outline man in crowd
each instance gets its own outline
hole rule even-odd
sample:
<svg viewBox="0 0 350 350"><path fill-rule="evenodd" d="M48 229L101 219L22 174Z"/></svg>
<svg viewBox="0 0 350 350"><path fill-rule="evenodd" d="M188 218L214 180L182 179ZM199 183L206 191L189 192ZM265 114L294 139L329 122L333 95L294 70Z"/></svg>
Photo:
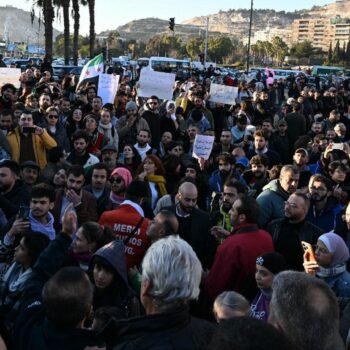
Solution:
<svg viewBox="0 0 350 350"><path fill-rule="evenodd" d="M177 235L179 223L175 214L171 211L163 209L156 215L150 223L147 230L147 235L153 244L156 241L162 238L173 235Z"/></svg>
<svg viewBox="0 0 350 350"><path fill-rule="evenodd" d="M309 155L307 150L303 148L299 148L294 152L293 159L293 164L299 168L300 176L298 187L302 189L308 186L309 181L312 174L308 165L309 159Z"/></svg>
<svg viewBox="0 0 350 350"><path fill-rule="evenodd" d="M0 162L0 207L8 219L16 215L21 205L28 206L30 201L30 193L27 187L19 178L19 174L20 170L19 165L15 162L11 160L4 160Z"/></svg>
<svg viewBox="0 0 350 350"><path fill-rule="evenodd" d="M110 202L109 205L111 208L109 209L115 209L119 207L125 200L127 186L128 187L132 181L132 176L130 172L127 168L122 167L118 167L113 170L110 177L109 181L111 185L111 190L109 198Z"/></svg>
<svg viewBox="0 0 350 350"><path fill-rule="evenodd" d="M67 160L70 163L74 165L80 165L85 168L93 165L99 163L99 159L94 155L87 152L89 141L89 136L84 130L79 130L74 133L72 138L74 150L68 155Z"/></svg>
<svg viewBox="0 0 350 350"><path fill-rule="evenodd" d="M12 158L15 162L21 163L28 160L36 162L41 170L45 167L47 162L46 157L46 152L57 145L55 140L50 136L46 130L33 124L33 119L32 112L28 110L25 110L20 117L19 126L12 131L8 133L7 138L11 148Z"/></svg>
<svg viewBox="0 0 350 350"><path fill-rule="evenodd" d="M91 178L91 184L84 186L83 189L93 195L97 203L98 217L106 210L110 207L110 186L107 181L108 181L108 170L107 166L103 163L98 163L93 165L92 169Z"/></svg>
<svg viewBox="0 0 350 350"><path fill-rule="evenodd" d="M251 169L245 171L241 176L241 181L248 186L250 190L252 195L256 198L262 191L264 186L269 182L268 165L268 158L263 155L257 155L252 157L250 161L250 165Z"/></svg>
<svg viewBox="0 0 350 350"><path fill-rule="evenodd" d="M1 112L5 109L12 109L13 103L13 96L15 95L16 91L16 89L14 85L12 84L7 83L7 84L2 85L0 92L0 112Z"/></svg>
<svg viewBox="0 0 350 350"><path fill-rule="evenodd" d="M275 219L282 218L284 217L284 202L288 199L290 195L296 191L298 187L299 176L299 170L297 167L290 165L285 165L281 170L279 178L271 181L263 188L263 192L257 197L257 201L260 207L261 212L259 222L259 227L264 228L266 227L268 223Z"/></svg>
<svg viewBox="0 0 350 350"><path fill-rule="evenodd" d="M146 159L146 155L151 153L152 149L151 145L149 144L151 140L151 134L149 130L140 130L137 135L137 142L134 146L135 148L138 152L142 160Z"/></svg>
<svg viewBox="0 0 350 350"><path fill-rule="evenodd" d="M214 146L213 153L214 154L218 155L222 153L230 153L232 152L234 147L232 144L232 135L231 131L227 129L223 129L220 136L220 143L219 143Z"/></svg>
<svg viewBox="0 0 350 350"><path fill-rule="evenodd" d="M71 203L73 206L72 210L75 211L79 225L80 225L88 221L97 221L98 217L96 200L92 194L83 189L85 178L84 169L79 165L73 165L67 172L66 188L57 190L53 212L56 230L59 231L61 227L62 222L61 220L65 210Z"/></svg>
<svg viewBox="0 0 350 350"><path fill-rule="evenodd" d="M150 243L146 233L149 221L145 216L142 206L149 197L149 192L148 185L141 181L133 181L127 188L124 201L120 204L118 208L114 210L104 212L101 216L99 222L102 225L110 227L113 231L116 237L124 242L125 248L127 268L130 268L135 266L139 267L147 249L148 249Z"/></svg>
<svg viewBox="0 0 350 350"><path fill-rule="evenodd" d="M34 112L33 113L33 120L36 125L40 125L44 122L45 118L44 119L47 108L51 106L52 104L52 100L50 95L45 93L43 93L40 95L39 102L39 110Z"/></svg>
<svg viewBox="0 0 350 350"><path fill-rule="evenodd" d="M210 218L208 213L196 207L198 196L197 186L189 182L185 182L179 187L177 195L178 201L176 205L169 209L175 213L179 223L178 234L191 245L193 249L196 253L204 268L210 267L214 257L216 244L215 239L210 233Z"/></svg>
<svg viewBox="0 0 350 350"><path fill-rule="evenodd" d="M159 146L161 135L160 127L159 106L159 98L156 96L151 96L147 101L144 107L144 111L141 115L142 118L145 119L149 127L150 133L152 137L150 145L152 149L157 151Z"/></svg>
<svg viewBox="0 0 350 350"><path fill-rule="evenodd" d="M236 200L242 197L247 193L246 189L240 182L230 179L225 183L223 187L223 191L221 194L221 204L218 210L214 211L211 215L211 219L213 226L211 229L211 233L218 239L220 243L227 237L230 235L233 228L231 221L230 212L232 206Z"/></svg>
<svg viewBox="0 0 350 350"><path fill-rule="evenodd" d="M14 116L13 111L8 109L4 109L1 113L0 111L0 130L5 136L9 133L8 132L12 130L14 126Z"/></svg>
<svg viewBox="0 0 350 350"><path fill-rule="evenodd" d="M301 106L299 103L295 103L294 105L293 103L293 112L288 114L285 118L288 127L287 132L289 139L292 152L294 149L294 145L298 138L306 133L306 121L305 117L301 112Z"/></svg>
<svg viewBox="0 0 350 350"><path fill-rule="evenodd" d="M255 155L265 155L269 160L269 166L270 168L274 166L275 165L282 163L281 162L279 155L274 151L270 149L269 148L267 139L263 131L259 130L255 132L254 137L254 149L249 151L247 154L247 158L250 159Z"/></svg>
<svg viewBox="0 0 350 350"><path fill-rule="evenodd" d="M211 191L218 193L222 192L223 186L224 183L231 178L239 179L239 175L235 168L235 159L231 155L227 153L222 153L217 158L218 165L218 169L213 172L209 180L209 186Z"/></svg>
<svg viewBox="0 0 350 350"><path fill-rule="evenodd" d="M307 196L301 193L295 193L290 195L284 204L284 218L274 220L267 226L267 230L272 236L276 251L282 254L285 258L287 263L287 267L294 270L303 271L303 250L301 245L301 241L305 241L313 245L316 244L319 236L325 232L305 219L310 206L310 201Z"/></svg>
<svg viewBox="0 0 350 350"><path fill-rule="evenodd" d="M12 246L16 240L19 242L20 238L20 234L24 233L30 229L35 232L39 232L47 236L51 240L55 240L56 234L54 227L54 218L50 211L54 208L55 193L54 189L49 185L42 183L32 187L32 190L30 204L30 208L25 214L20 211L13 223L9 223L10 227L7 232L4 238L4 244L7 246ZM26 216L21 216L23 214Z"/></svg>
<svg viewBox="0 0 350 350"><path fill-rule="evenodd" d="M198 298L202 271L202 267L196 255L190 245L180 238L171 235L154 243L148 250L142 263L141 302L147 315L129 320L115 321L112 329L113 339L112 344L118 348L129 346L132 341L133 348L149 349L154 348L167 348L171 342L173 349L205 349L215 329L214 325L206 321L191 317L188 311L187 303ZM178 276L178 278L171 278L171 276Z"/></svg>
<svg viewBox="0 0 350 350"><path fill-rule="evenodd" d="M101 162L105 164L106 165L109 172L112 172L113 169L116 168L118 159L118 153L116 147L112 145L107 145L103 147L101 151Z"/></svg>
<svg viewBox="0 0 350 350"><path fill-rule="evenodd" d="M308 185L309 195L311 203L306 219L326 232L332 231L340 220L342 207L335 199L331 197L333 189L332 184L329 179L324 176L320 174L316 174L311 177Z"/></svg>
<svg viewBox="0 0 350 350"><path fill-rule="evenodd" d="M20 176L22 180L27 186L29 191L30 191L32 186L36 184L38 180L40 172L40 169L36 162L30 161L26 161L20 164Z"/></svg>
<svg viewBox="0 0 350 350"><path fill-rule="evenodd" d="M259 216L259 207L255 199L251 197L245 197L235 201L230 211L231 221L233 228L232 234L218 247L213 265L205 281L205 288L209 296L214 300L221 292L229 290L233 290L240 293L250 300L256 295L256 283L254 277L256 268L255 263L258 256L264 253L274 251L274 249L271 237L267 232L258 228L257 224Z"/></svg>
<svg viewBox="0 0 350 350"><path fill-rule="evenodd" d="M285 271L280 273L274 278L272 286L272 298L270 302L270 311L269 322L277 328L283 331L290 339L293 343L296 349L310 349L331 350L336 349L343 350L344 346L339 334L339 309L337 300L334 293L327 284L317 278L309 276L303 272L289 271Z"/></svg>

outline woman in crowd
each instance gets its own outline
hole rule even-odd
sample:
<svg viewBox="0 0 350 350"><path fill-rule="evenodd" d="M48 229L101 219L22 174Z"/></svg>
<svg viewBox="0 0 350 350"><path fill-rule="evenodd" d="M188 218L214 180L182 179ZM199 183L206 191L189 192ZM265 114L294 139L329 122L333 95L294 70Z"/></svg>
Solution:
<svg viewBox="0 0 350 350"><path fill-rule="evenodd" d="M88 152L98 157L100 156L102 147L103 147L104 143L104 134L98 131L98 126L97 121L95 116L91 114L89 114L84 118L84 122L83 120L85 130L88 134L90 137L90 141L88 146L87 149Z"/></svg>
<svg viewBox="0 0 350 350"><path fill-rule="evenodd" d="M38 110L38 98L36 94L32 93L28 95L27 94L25 101L25 105L26 109L30 110L30 111L34 112Z"/></svg>
<svg viewBox="0 0 350 350"><path fill-rule="evenodd" d="M123 158L124 166L134 175L136 172L141 162L141 158L139 154L135 148L132 144L126 144L123 149L122 158Z"/></svg>
<svg viewBox="0 0 350 350"><path fill-rule="evenodd" d="M81 109L77 107L75 107L69 115L66 122L66 129L70 140L72 139L72 135L78 130L82 130L84 128L83 123L83 113Z"/></svg>
<svg viewBox="0 0 350 350"><path fill-rule="evenodd" d="M128 282L125 255L124 251L125 247L121 240L114 240L96 251L90 262L89 271L90 276L95 288L93 304L94 311L101 307L117 307L123 311L126 318L136 316L139 312L139 305Z"/></svg>
<svg viewBox="0 0 350 350"><path fill-rule="evenodd" d="M333 196L337 198L341 203L345 204L349 196L349 179L347 179L347 175L349 171L348 167L340 161L334 161L328 165L328 173L331 180L334 186Z"/></svg>
<svg viewBox="0 0 350 350"><path fill-rule="evenodd" d="M54 175L52 179L51 185L56 189L58 189L65 188L67 180L67 174L66 169L62 167L61 169L60 167Z"/></svg>
<svg viewBox="0 0 350 350"><path fill-rule="evenodd" d="M257 285L259 289L258 293L254 299L251 305L251 316L255 318L267 321L269 313L269 306L272 294L272 288L271 288L274 277L276 274L286 269L286 263L285 258L280 254L275 252L271 252L262 255L256 259L256 270L255 277Z"/></svg>
<svg viewBox="0 0 350 350"><path fill-rule="evenodd" d="M97 223L92 221L88 221L83 224L78 230L75 235L75 239L74 239L70 253L70 260L69 264L76 264L85 271L87 271L89 266L90 261L93 255L96 251L102 247L115 239L114 235L110 228L101 226Z"/></svg>
<svg viewBox="0 0 350 350"><path fill-rule="evenodd" d="M140 165L138 171L138 179L142 181L146 181L148 182L151 194L151 206L153 210L156 205L158 199L167 194L166 186L166 182L164 177L165 171L161 161L159 158L153 155L147 155L144 161Z"/></svg>
<svg viewBox="0 0 350 350"><path fill-rule="evenodd" d="M304 255L304 267L306 272L319 278L325 281L338 297L350 298L350 274L346 269L346 263L349 259L350 256L348 248L342 237L333 232L328 232L328 233L321 235L318 239L315 251L315 255L316 261L310 261L310 257L308 251Z"/></svg>
<svg viewBox="0 0 350 350"><path fill-rule="evenodd" d="M113 126L112 121L112 116L110 110L106 108L103 108L100 113L100 120L99 122L98 131L104 135L104 144L107 145L112 145L117 151L118 149L119 137L116 128Z"/></svg>
<svg viewBox="0 0 350 350"><path fill-rule="evenodd" d="M50 107L46 109L45 114L45 121L43 125L47 131L50 136L56 141L57 145L59 145L63 148L65 152L69 153L70 151L70 144L69 139L67 135L67 133L64 127L58 123L59 116L58 114L58 110L54 107Z"/></svg>

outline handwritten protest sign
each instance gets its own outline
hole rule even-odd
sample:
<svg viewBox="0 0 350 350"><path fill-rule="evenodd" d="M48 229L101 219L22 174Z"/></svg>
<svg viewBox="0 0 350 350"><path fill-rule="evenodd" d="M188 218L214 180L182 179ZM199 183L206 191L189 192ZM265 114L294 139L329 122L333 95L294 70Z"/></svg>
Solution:
<svg viewBox="0 0 350 350"><path fill-rule="evenodd" d="M110 103L114 103L114 100L118 89L119 79L119 75L107 74L100 74L99 78L98 89L98 96L102 97L103 104Z"/></svg>
<svg viewBox="0 0 350 350"><path fill-rule="evenodd" d="M17 68L0 68L0 87L7 83L11 83L12 84L17 88L21 87L20 86L20 82L19 80L21 73L21 69Z"/></svg>
<svg viewBox="0 0 350 350"><path fill-rule="evenodd" d="M149 97L154 95L161 99L165 99L172 100L174 81L175 83L175 74L158 72L148 69L141 69L138 92L138 96L143 97Z"/></svg>
<svg viewBox="0 0 350 350"><path fill-rule="evenodd" d="M238 88L236 87L229 86L217 84L212 83L210 86L210 101L213 102L227 104L231 105L235 103L235 99L237 98L238 94Z"/></svg>
<svg viewBox="0 0 350 350"><path fill-rule="evenodd" d="M197 134L195 138L194 144L193 147L193 152L192 156L198 159L198 158L202 158L206 160L208 160L212 150L214 141L214 136L200 135Z"/></svg>

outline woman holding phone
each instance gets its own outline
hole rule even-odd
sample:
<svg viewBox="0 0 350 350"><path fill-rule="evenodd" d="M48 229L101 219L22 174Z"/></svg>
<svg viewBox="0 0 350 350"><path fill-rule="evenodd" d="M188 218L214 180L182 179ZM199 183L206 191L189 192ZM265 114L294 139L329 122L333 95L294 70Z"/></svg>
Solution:
<svg viewBox="0 0 350 350"><path fill-rule="evenodd" d="M310 259L310 254L306 251L304 255L304 268L307 273L315 276L324 280L334 292L337 297L350 297L350 274L346 269L346 263L350 256L348 248L342 237L333 232L328 232L328 233L321 235L318 239L315 249L315 256L316 262Z"/></svg>

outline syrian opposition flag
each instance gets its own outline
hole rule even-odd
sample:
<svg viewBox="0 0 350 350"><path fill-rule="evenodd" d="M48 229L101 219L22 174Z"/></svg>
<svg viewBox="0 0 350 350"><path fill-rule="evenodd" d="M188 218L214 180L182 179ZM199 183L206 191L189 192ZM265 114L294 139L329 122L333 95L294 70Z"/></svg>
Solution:
<svg viewBox="0 0 350 350"><path fill-rule="evenodd" d="M86 63L82 70L76 90L77 89L79 88L81 84L84 84L90 82L95 82L97 86L99 77L103 72L104 65L103 54L101 53Z"/></svg>

